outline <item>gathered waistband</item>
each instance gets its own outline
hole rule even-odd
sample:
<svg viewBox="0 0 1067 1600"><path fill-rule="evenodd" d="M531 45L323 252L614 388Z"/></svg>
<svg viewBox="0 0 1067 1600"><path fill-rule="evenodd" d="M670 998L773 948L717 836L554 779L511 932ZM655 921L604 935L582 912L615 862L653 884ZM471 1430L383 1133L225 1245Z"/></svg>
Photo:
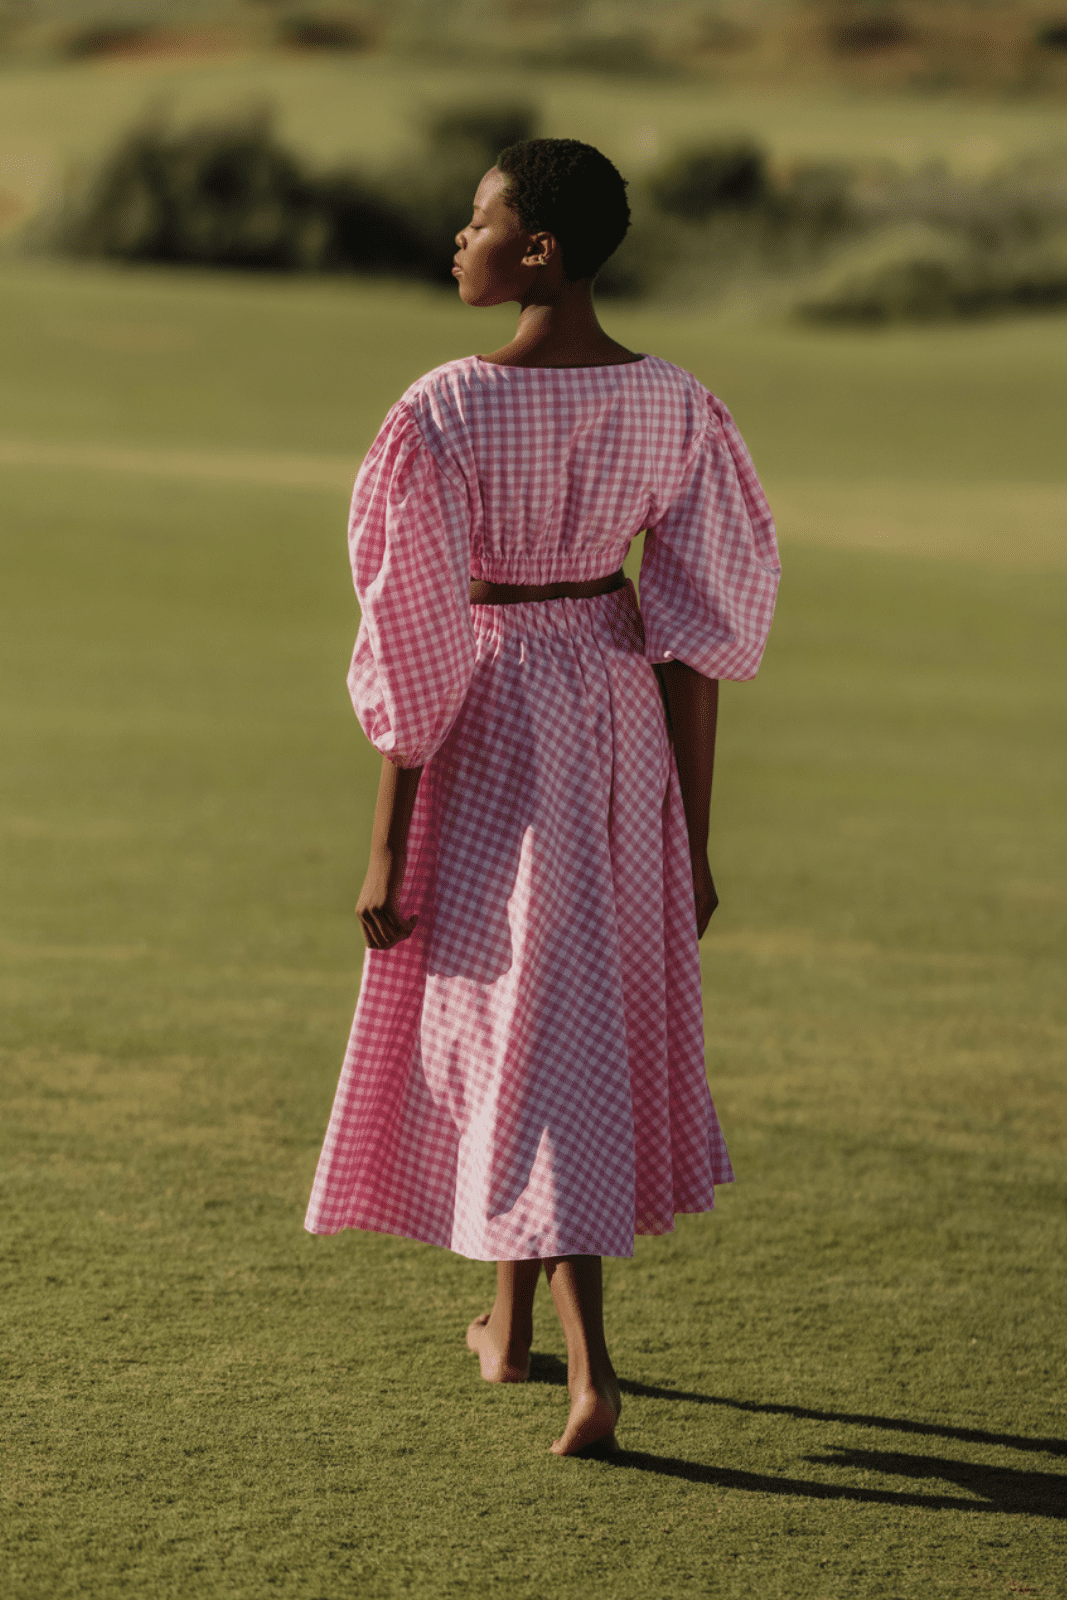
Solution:
<svg viewBox="0 0 1067 1600"><path fill-rule="evenodd" d="M621 649L644 651L644 631L633 583L625 578L621 587L587 598L563 598L507 604L471 604L471 619L476 637L484 641L494 638L500 641L583 635L599 635L605 643Z"/></svg>

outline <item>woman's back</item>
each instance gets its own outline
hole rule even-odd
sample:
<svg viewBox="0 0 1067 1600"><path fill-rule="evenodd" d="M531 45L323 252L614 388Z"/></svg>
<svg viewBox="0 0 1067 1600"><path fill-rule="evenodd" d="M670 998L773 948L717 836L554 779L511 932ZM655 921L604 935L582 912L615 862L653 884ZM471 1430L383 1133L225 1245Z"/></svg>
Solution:
<svg viewBox="0 0 1067 1600"><path fill-rule="evenodd" d="M654 661L684 659L710 678L747 678L757 670L773 608L779 570L773 522L746 448L726 408L692 375L656 357L611 366L562 368L501 366L469 356L419 378L390 412L357 479L350 520L351 563L364 617L348 683L360 722L378 748L402 765L421 765L439 747L467 691L475 659L468 590L470 579L509 584L548 584L596 579L621 566L633 536L648 528L641 570L641 604L647 657Z"/></svg>
<svg viewBox="0 0 1067 1600"><path fill-rule="evenodd" d="M707 392L691 375L658 358L608 366L568 368L501 366L473 357L448 364L420 379L404 397L442 472L461 475L471 497L470 547L472 576L499 583L546 583L588 580L619 567L631 538L658 518L676 496L707 424Z"/></svg>

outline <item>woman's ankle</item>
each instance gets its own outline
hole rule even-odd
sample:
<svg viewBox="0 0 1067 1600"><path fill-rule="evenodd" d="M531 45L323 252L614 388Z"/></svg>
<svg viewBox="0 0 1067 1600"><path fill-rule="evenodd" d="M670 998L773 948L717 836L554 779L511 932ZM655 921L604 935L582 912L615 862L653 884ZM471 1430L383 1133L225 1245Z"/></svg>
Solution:
<svg viewBox="0 0 1067 1600"><path fill-rule="evenodd" d="M525 1358L529 1353L533 1339L533 1315L525 1308L506 1303L502 1305L498 1299L494 1304L489 1319L489 1329L494 1342L503 1350L507 1350L509 1357L513 1351Z"/></svg>
<svg viewBox="0 0 1067 1600"><path fill-rule="evenodd" d="M528 1354L533 1339L533 1304L541 1269L539 1260L497 1263L497 1291L490 1317L490 1325L495 1339L516 1347Z"/></svg>
<svg viewBox="0 0 1067 1600"><path fill-rule="evenodd" d="M602 1360L589 1360L580 1355L575 1358L568 1357L567 1389L572 1397L591 1391L604 1395L617 1396L619 1389L617 1376L610 1360L605 1353Z"/></svg>

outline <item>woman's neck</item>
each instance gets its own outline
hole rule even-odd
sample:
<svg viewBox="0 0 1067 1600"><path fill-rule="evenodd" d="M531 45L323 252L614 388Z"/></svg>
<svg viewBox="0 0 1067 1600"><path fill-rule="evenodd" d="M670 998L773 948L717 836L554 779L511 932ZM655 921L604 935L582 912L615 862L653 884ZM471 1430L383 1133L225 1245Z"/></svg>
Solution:
<svg viewBox="0 0 1067 1600"><path fill-rule="evenodd" d="M641 359L635 353L608 336L600 326L593 306L590 281L562 284L551 296L540 299L532 295L522 307L515 335L508 344L483 359L494 364L541 367L578 367L622 364Z"/></svg>

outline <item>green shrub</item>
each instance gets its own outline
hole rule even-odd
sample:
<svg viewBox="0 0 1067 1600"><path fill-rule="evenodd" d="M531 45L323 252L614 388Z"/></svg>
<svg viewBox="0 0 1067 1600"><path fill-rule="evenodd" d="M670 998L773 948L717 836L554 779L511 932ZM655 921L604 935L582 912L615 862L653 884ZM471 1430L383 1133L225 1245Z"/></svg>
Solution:
<svg viewBox="0 0 1067 1600"><path fill-rule="evenodd" d="M67 36L63 48L65 54L75 59L81 59L120 53L133 47L146 43L156 36L158 29L152 24L117 21L112 23L100 23L79 29Z"/></svg>
<svg viewBox="0 0 1067 1600"><path fill-rule="evenodd" d="M455 233L469 221L475 186L501 147L533 132L534 112L526 105L502 105L469 112L438 114L426 124L426 154L375 180L352 168L317 174L279 142L265 113L202 124L178 132L157 121L136 129L118 143L80 199L69 203L56 228L56 242L68 252L119 259L275 270L348 270L450 281Z"/></svg>
<svg viewBox="0 0 1067 1600"><path fill-rule="evenodd" d="M939 164L904 172L888 169L845 178L845 212L865 242L838 259L817 285L802 297L798 308L804 317L825 322L870 323L976 316L1006 310L1057 306L1066 303L1067 167L1062 152L1047 151L975 180L963 177Z"/></svg>
<svg viewBox="0 0 1067 1600"><path fill-rule="evenodd" d="M376 31L369 22L349 17L313 14L288 16L278 23L278 35L280 42L294 48L346 51L360 51L370 49L376 42Z"/></svg>
<svg viewBox="0 0 1067 1600"><path fill-rule="evenodd" d="M316 185L317 210L321 219L320 252L314 264L326 270L349 271L388 276L421 277L428 275L426 242L420 230L413 226L401 208L391 202L384 189L355 171L340 169L321 178Z"/></svg>
<svg viewBox="0 0 1067 1600"><path fill-rule="evenodd" d="M737 284L811 268L833 242L861 227L851 196L852 174L844 167L822 164L801 165L784 177L774 175L761 148L749 138L739 137L681 151L632 188L634 227L618 253L599 281L603 292L633 295L666 292L674 298L693 303L714 298Z"/></svg>
<svg viewBox="0 0 1067 1600"><path fill-rule="evenodd" d="M853 176L845 166L831 163L807 163L796 167L767 195L768 210L783 227L798 231L813 241L825 240L857 229L863 224L853 197Z"/></svg>
<svg viewBox="0 0 1067 1600"><path fill-rule="evenodd" d="M323 233L314 187L303 167L274 137L268 119L262 114L235 121L203 124L177 133L156 122L130 133L105 162L81 205L61 223L62 242L75 253L144 261L184 262L226 267L291 269L315 263Z"/></svg>
<svg viewBox="0 0 1067 1600"><path fill-rule="evenodd" d="M650 78L673 77L679 72L677 66L657 53L649 38L640 33L629 32L614 34L572 34L535 48L517 52L530 66L618 77Z"/></svg>
<svg viewBox="0 0 1067 1600"><path fill-rule="evenodd" d="M938 162L910 172L885 171L872 177L865 188L862 204L867 219L873 226L911 221L954 232L979 250L1012 249L1056 232L1067 218L1067 162L1062 151L1052 150L1036 154L975 180L963 177Z"/></svg>
<svg viewBox="0 0 1067 1600"><path fill-rule="evenodd" d="M980 250L948 235L911 229L874 242L865 261L857 258L838 265L817 288L801 299L796 310L807 320L828 323L880 324L906 320L919 321L979 316L1009 310L1046 309L1067 305L1067 249L1062 241L1046 241L1042 246L1013 251Z"/></svg>
<svg viewBox="0 0 1067 1600"><path fill-rule="evenodd" d="M1050 22L1039 28L1036 35L1036 41L1040 47L1056 51L1067 51L1067 18Z"/></svg>
<svg viewBox="0 0 1067 1600"><path fill-rule="evenodd" d="M470 110L440 110L430 115L425 124L425 135L431 151L469 152L481 164L483 173L502 150L510 145L534 137L538 120L536 110L526 102L508 102Z"/></svg>
<svg viewBox="0 0 1067 1600"><path fill-rule="evenodd" d="M686 149L650 175L648 186L653 202L666 214L691 222L702 222L719 210L750 210L762 205L768 197L769 185L764 153L757 145L745 139Z"/></svg>
<svg viewBox="0 0 1067 1600"><path fill-rule="evenodd" d="M915 35L904 20L890 11L878 8L865 14L839 19L830 27L830 43L835 50L846 55L870 55L915 43Z"/></svg>

